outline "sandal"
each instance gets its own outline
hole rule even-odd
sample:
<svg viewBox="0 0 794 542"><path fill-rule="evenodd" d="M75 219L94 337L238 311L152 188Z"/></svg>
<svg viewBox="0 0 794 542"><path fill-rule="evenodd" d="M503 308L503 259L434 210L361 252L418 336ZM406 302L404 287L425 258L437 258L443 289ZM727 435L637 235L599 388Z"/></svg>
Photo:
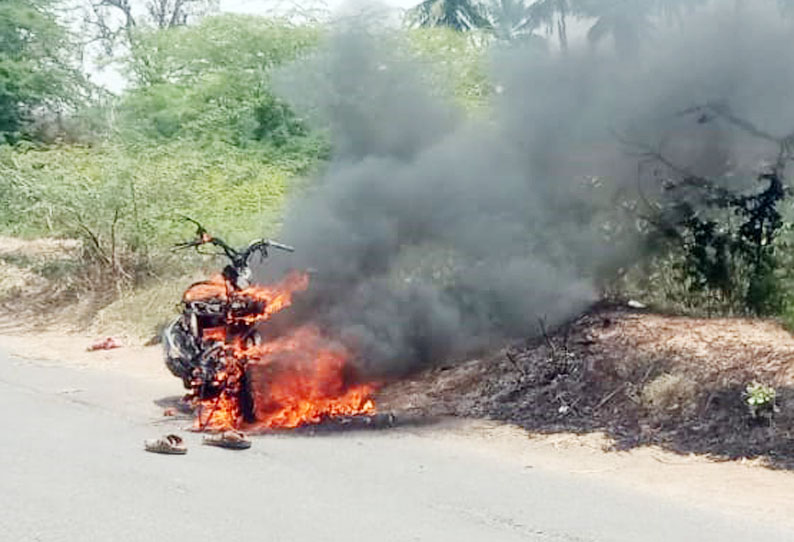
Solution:
<svg viewBox="0 0 794 542"><path fill-rule="evenodd" d="M245 434L239 431L228 430L221 433L211 435L207 435L203 437L202 443L206 445L216 446L231 449L239 450L246 449L251 447L251 441L245 437Z"/></svg>
<svg viewBox="0 0 794 542"><path fill-rule="evenodd" d="M174 434L169 434L157 439L149 439L144 442L145 451L156 453L181 455L187 453L187 449L182 438Z"/></svg>

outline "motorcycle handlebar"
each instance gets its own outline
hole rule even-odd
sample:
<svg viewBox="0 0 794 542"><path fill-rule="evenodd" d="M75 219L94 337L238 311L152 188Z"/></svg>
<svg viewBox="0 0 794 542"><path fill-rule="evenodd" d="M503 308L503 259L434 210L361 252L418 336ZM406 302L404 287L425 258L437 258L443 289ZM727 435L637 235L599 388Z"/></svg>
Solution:
<svg viewBox="0 0 794 542"><path fill-rule="evenodd" d="M218 247L223 250L226 256L233 260L241 257L246 261L253 252L261 251L263 256L267 256L266 249L271 247L290 252L295 252L294 247L266 239L259 239L251 242L245 250L237 250L230 246L221 239L210 235L207 231L200 223L193 219L184 215L181 217L197 226L196 238L192 240L176 244L175 249L198 248L203 245L210 244Z"/></svg>
<svg viewBox="0 0 794 542"><path fill-rule="evenodd" d="M276 242L272 241L266 241L269 246L283 250L289 252L295 252L295 248L291 246Z"/></svg>

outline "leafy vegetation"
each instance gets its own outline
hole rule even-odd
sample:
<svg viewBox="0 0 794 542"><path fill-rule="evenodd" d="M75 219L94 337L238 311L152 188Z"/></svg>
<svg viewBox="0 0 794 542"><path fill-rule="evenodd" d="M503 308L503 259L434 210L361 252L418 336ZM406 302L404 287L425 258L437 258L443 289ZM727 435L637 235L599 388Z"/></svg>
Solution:
<svg viewBox="0 0 794 542"><path fill-rule="evenodd" d="M123 297L132 289L151 284L165 284L189 268L167 250L183 230L178 215L191 215L240 243L253 236L277 233L283 202L294 178L320 165L330 150L327 134L314 130L272 90L274 69L313 53L323 38L324 28L317 23L295 24L281 19L228 15L195 18L211 4L202 0L178 4L151 0L144 15L124 11L127 2L90 1L99 30L119 33L126 41L124 64L130 86L118 97L100 99L75 67L80 49L52 11L57 0L8 0L0 4L0 136L7 144L0 148L0 233L27 237L48 236L82 239L82 260L34 272L50 277L67 274L84 276L81 287L107 290ZM794 314L786 294L789 287L781 270L791 257L784 244L789 233L782 206L787 199L781 164L761 173L753 190L727 192L712 180L690 177L668 166L670 183L650 223L648 244L666 247L651 254L644 294L660 292L690 309L752 314ZM568 19L588 20L590 41L596 45L609 35L617 50L631 51L652 18L677 19L692 2L605 2L597 0L491 0L426 0L411 12L413 28L400 32L395 44L416 60L430 86L474 114L487 114L494 89L485 65L492 40L548 39L556 35L561 49L566 49ZM121 25L114 30L107 26L112 19Z"/></svg>
<svg viewBox="0 0 794 542"><path fill-rule="evenodd" d="M94 119L91 136L82 144L32 142L22 145L0 147L0 196L6 205L0 211L0 231L17 236L74 238L82 240L79 260L68 263L70 279L66 297L82 290L101 292L106 300L126 291L183 274L192 260L174 256L169 247L186 231L178 216L190 215L230 237L233 242L246 243L252 236L275 235L289 179L313 166L328 150L323 136L315 133L270 91L270 70L313 48L319 39L318 28L296 27L282 21L232 16L208 18L198 26L137 30L127 63L133 86L118 99L80 114ZM52 91L66 103L72 87L53 82ZM32 49L26 53L32 64L50 61ZM20 113L16 123L26 122ZM59 279L50 273L46 278Z"/></svg>
<svg viewBox="0 0 794 542"><path fill-rule="evenodd" d="M68 146L40 149L0 149L0 167L4 180L0 185L0 196L8 205L0 217L0 229L9 234L23 236L50 236L82 239L86 262L97 272L91 278L97 288L109 281L113 285L139 285L151 278L183 270L166 249L185 228L180 225L179 214L199 216L212 227L233 232L233 238L241 242L256 234L273 233L277 225L288 179L295 171L254 159L249 153L224 149L217 156L178 142L157 147L129 148L109 143L90 147Z"/></svg>
<svg viewBox="0 0 794 542"><path fill-rule="evenodd" d="M79 259L59 262L59 270L30 269L34 273L56 281L66 278L63 295L72 300L82 291L104 292L97 308L110 304L100 315L104 321L119 321L119 311L131 315L153 292L178 290L173 281L196 266L196 258L175 257L169 247L187 231L179 215L194 216L235 243L244 243L254 236L277 235L284 199L293 179L316 166L329 152L326 135L312 130L271 90L271 76L275 68L312 52L322 37L322 29L314 25L296 25L274 19L226 15L202 19L198 24L166 28L136 27L125 65L132 85L118 98L75 111L85 120L79 137L69 137L56 144L42 140L0 148L0 196L6 204L0 211L0 232L21 237L48 236L81 240ZM430 29L411 31L404 43L407 52L436 68L427 71L433 85L458 98L465 107L475 108L484 105L489 89L482 63L483 51L477 44L451 31Z"/></svg>
<svg viewBox="0 0 794 542"><path fill-rule="evenodd" d="M459 31L490 28L490 23L486 7L479 2L468 0L425 0L407 13L412 24L421 27L448 27Z"/></svg>
<svg viewBox="0 0 794 542"><path fill-rule="evenodd" d="M87 96L89 89L80 73L75 69L72 60L76 51L68 33L58 22L52 10L54 3L50 0L4 0L0 5L0 142L5 141L11 143L30 136L34 126L34 120L50 115L59 115L80 105Z"/></svg>
<svg viewBox="0 0 794 542"><path fill-rule="evenodd" d="M652 31L654 18L673 20L679 19L689 10L699 5L705 4L707 0L426 0L407 12L408 24L421 27L445 27L460 31L488 31L498 39L510 41L556 36L561 50L566 51L568 47L568 28L571 20L586 21L589 26L588 39L594 46L611 36L615 48L621 55L631 55L643 41L640 37ZM791 9L787 0L780 5L782 9Z"/></svg>
<svg viewBox="0 0 794 542"><path fill-rule="evenodd" d="M785 271L790 258L785 249L790 231L785 216L790 193L785 178L787 166L793 158L789 137L777 137L735 115L724 104L707 104L684 111L700 124L716 122L766 144L772 144L768 165L758 167L755 182L729 182L696 174L685 165L675 163L658 150L640 145L644 161L651 166L651 179L661 193L651 202L642 195L648 226L646 240L648 250L655 253L643 267L647 279L640 288L652 298L661 294L661 303L650 302L658 306L673 303L675 310L684 311L774 316L786 313L791 303L789 296L791 276ZM727 169L722 175L734 176L734 169Z"/></svg>
<svg viewBox="0 0 794 542"><path fill-rule="evenodd" d="M200 25L171 29L167 31L153 30L140 33L127 65L135 86L126 95L120 107L120 129L125 139L150 141L184 139L199 143L218 142L236 147L269 147L296 160L320 152L322 145L306 126L271 90L270 77L273 69L302 55L316 46L320 37L319 29L309 26L297 27L281 21L232 15L206 18Z"/></svg>
<svg viewBox="0 0 794 542"><path fill-rule="evenodd" d="M761 190L748 194L735 193L699 183L700 188L707 192L703 204L709 210L717 210L709 214L695 208L684 195L675 197L668 211L677 217L677 224L668 223L662 227L672 227L682 243L683 255L680 271L692 290L698 292L715 291L728 306L745 307L754 314L775 315L786 305L782 285L778 279L779 261L776 240L784 224L778 205L787 195L780 173L774 170L760 174L759 181L766 184ZM737 225L733 225L733 216L740 220ZM691 186L695 179L684 180Z"/></svg>
<svg viewBox="0 0 794 542"><path fill-rule="evenodd" d="M744 400L750 412L752 419L757 420L771 420L774 414L776 407L775 403L777 394L775 388L756 381L746 386L744 394Z"/></svg>

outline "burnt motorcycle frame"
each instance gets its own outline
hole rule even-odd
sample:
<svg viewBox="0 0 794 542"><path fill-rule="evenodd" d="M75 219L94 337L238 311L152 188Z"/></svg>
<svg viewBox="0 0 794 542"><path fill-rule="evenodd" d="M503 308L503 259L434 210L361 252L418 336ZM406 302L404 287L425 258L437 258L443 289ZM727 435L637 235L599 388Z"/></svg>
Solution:
<svg viewBox="0 0 794 542"><path fill-rule="evenodd" d="M188 217L182 217L197 226L196 238L176 245L175 249L194 249L202 255L225 256L229 262L222 271L226 295L192 298L188 295L193 288L216 283L202 281L190 284L181 301L181 314L167 326L163 334L166 367L181 380L188 391L186 398L191 401L215 400L213 410L225 395L236 401L243 419L249 422L253 421L253 399L246 372L247 359L235 354L231 348L234 343L240 341L247 346L259 344L262 340L250 316L264 313L264 302L246 295L245 290L250 284L251 273L249 263L251 257L258 253L262 262L268 255L268 249L273 248L293 252L292 247L266 239L256 239L243 249L235 249L221 239L213 236L198 222ZM205 336L204 329L224 328L223 340ZM208 245L222 249L208 254L199 249ZM205 426L212 418L214 410L201 421Z"/></svg>

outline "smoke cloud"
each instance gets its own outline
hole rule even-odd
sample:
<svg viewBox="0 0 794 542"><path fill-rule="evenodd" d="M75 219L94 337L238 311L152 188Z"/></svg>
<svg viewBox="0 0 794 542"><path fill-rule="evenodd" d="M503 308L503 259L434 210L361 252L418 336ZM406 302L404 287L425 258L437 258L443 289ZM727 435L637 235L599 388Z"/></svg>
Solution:
<svg viewBox="0 0 794 542"><path fill-rule="evenodd" d="M513 338L524 338L538 332L538 318L551 327L578 313L598 298L600 281L635 257L632 214L619 212L620 202L634 198L638 181L638 158L626 141L651 145L703 175L723 175L748 162L748 147L736 130L718 123L704 123L678 113L701 103L721 103L772 132L786 134L794 127L792 28L769 2L743 8L731 0L687 13L675 23L662 22L650 29L637 50L617 55L608 43L556 53L529 47L494 47L490 74L495 88L489 115L465 115L423 83L422 67L399 52L389 34L350 26L329 38L324 50L308 63L292 67L279 77L282 96L330 132L335 154L325 170L291 201L280 238L298 248L294 255L272 259L268 272L277 275L287 267L314 269L312 286L291 312L293 318L316 322L359 352L361 368L379 376L399 373Z"/></svg>

